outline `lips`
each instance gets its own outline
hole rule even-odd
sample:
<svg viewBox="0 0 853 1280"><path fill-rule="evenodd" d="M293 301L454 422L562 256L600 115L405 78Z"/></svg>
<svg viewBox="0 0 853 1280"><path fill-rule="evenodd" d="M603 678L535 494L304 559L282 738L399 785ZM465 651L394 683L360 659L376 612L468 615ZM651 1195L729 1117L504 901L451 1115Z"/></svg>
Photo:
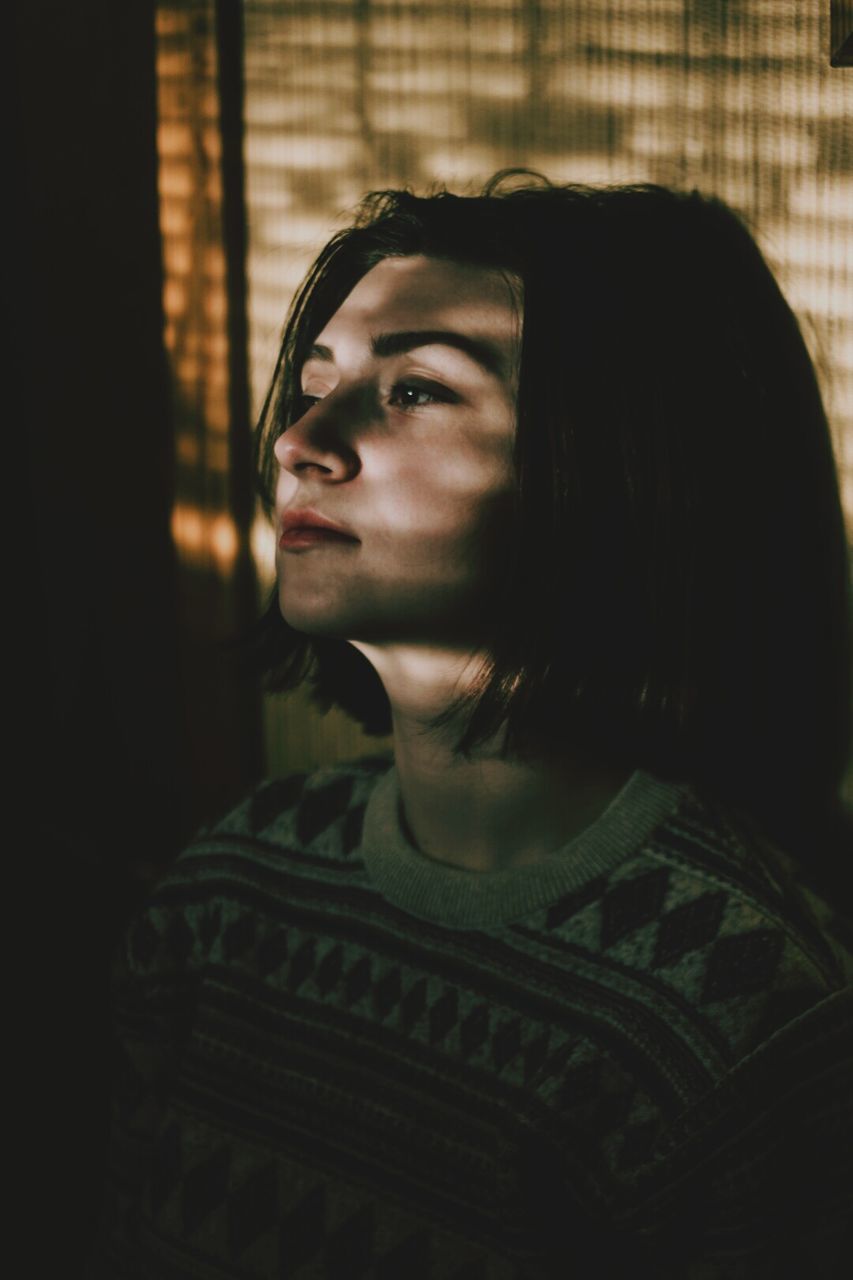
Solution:
<svg viewBox="0 0 853 1280"><path fill-rule="evenodd" d="M336 543L356 544L360 540L343 526L335 523L317 512L307 509L286 511L282 516L279 546L283 549L292 549Z"/></svg>

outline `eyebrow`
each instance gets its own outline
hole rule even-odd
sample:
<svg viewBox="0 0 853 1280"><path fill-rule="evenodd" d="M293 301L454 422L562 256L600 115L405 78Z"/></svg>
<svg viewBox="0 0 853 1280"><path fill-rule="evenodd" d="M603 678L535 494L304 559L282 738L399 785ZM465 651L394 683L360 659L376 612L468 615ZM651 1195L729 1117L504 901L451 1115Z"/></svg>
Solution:
<svg viewBox="0 0 853 1280"><path fill-rule="evenodd" d="M371 350L375 356L383 358L406 353L420 347L432 345L444 345L460 350L487 372L499 378L506 378L506 359L497 345L486 339L473 337L451 330L421 330L392 332L377 335L371 341ZM308 353L307 359L334 362L334 356L331 348L315 343Z"/></svg>

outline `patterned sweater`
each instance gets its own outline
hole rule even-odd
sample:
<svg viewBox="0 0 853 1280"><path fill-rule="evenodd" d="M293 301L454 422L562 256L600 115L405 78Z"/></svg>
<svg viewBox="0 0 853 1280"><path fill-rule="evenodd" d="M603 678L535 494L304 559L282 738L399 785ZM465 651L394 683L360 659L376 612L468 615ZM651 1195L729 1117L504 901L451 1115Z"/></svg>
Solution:
<svg viewBox="0 0 853 1280"><path fill-rule="evenodd" d="M537 1280L541 1278L824 1278L846 1275L853 1193L853 958L827 905L796 882L790 863L732 812L699 800L694 792L637 771L594 825L537 865L492 872L466 871L426 857L409 843L401 823L397 776L388 756L266 783L182 854L129 928L113 971L113 1003L118 1049L107 1189L101 1235L87 1274L100 1278L291 1277L295 1280Z"/></svg>

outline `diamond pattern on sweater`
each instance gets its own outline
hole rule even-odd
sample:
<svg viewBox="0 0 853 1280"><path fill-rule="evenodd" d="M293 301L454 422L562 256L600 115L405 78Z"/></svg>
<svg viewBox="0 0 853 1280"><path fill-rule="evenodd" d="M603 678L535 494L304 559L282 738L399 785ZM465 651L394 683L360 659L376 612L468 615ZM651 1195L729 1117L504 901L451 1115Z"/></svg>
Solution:
<svg viewBox="0 0 853 1280"><path fill-rule="evenodd" d="M288 930L284 928L276 928L264 936L258 948L257 959L259 973L261 977L266 978L279 968L286 962L289 952Z"/></svg>
<svg viewBox="0 0 853 1280"><path fill-rule="evenodd" d="M549 1033L546 1029L543 1033L536 1037L524 1047L523 1054L524 1061L523 1080L525 1086L529 1084L542 1067L546 1060L550 1041Z"/></svg>
<svg viewBox="0 0 853 1280"><path fill-rule="evenodd" d="M307 774L298 773L281 780L275 780L262 787L251 797L248 816L249 833L259 835L281 815L293 807L301 794Z"/></svg>
<svg viewBox="0 0 853 1280"><path fill-rule="evenodd" d="M229 1254L233 1257L238 1257L261 1235L277 1227L279 1197L278 1174L275 1162L269 1161L248 1178L243 1185L229 1195L227 1206Z"/></svg>
<svg viewBox="0 0 853 1280"><path fill-rule="evenodd" d="M611 1073L605 1069L602 1074L603 1095L610 1099L611 1115L617 1122L600 1131L596 1126L604 1111L600 1104L589 1110L590 1120L587 1130L600 1145L604 1160L610 1175L616 1175L618 1183L648 1162L661 1132L661 1117L658 1109L646 1092L624 1076L611 1078Z"/></svg>
<svg viewBox="0 0 853 1280"><path fill-rule="evenodd" d="M516 1018L507 1021L502 1021L498 1026L492 1038L491 1051L492 1060L498 1071L502 1071L507 1065L518 1054L521 1044L520 1019Z"/></svg>
<svg viewBox="0 0 853 1280"><path fill-rule="evenodd" d="M458 994L454 988L449 987L445 989L441 996L431 1007L429 1013L429 1044L434 1045L441 1042L456 1024L458 1015Z"/></svg>
<svg viewBox="0 0 853 1280"><path fill-rule="evenodd" d="M366 805L362 804L353 807L348 810L342 827L341 840L341 852L344 857L349 857L361 842Z"/></svg>
<svg viewBox="0 0 853 1280"><path fill-rule="evenodd" d="M489 1010L487 1005L480 1003L465 1018L460 1027L460 1047L462 1055L466 1059L481 1048L489 1034Z"/></svg>
<svg viewBox="0 0 853 1280"><path fill-rule="evenodd" d="M600 876L589 881L580 888L567 894L551 906L547 911L545 921L545 928L549 930L558 928L580 911L603 896L607 885L607 876Z"/></svg>
<svg viewBox="0 0 853 1280"><path fill-rule="evenodd" d="M400 1024L403 1031L408 1035L424 1014L426 1007L426 990L427 984L425 978L419 978L402 999L400 1009Z"/></svg>
<svg viewBox="0 0 853 1280"><path fill-rule="evenodd" d="M343 948L341 944L336 944L325 955L318 966L314 975L314 982L321 995L326 996L339 984L343 970Z"/></svg>
<svg viewBox="0 0 853 1280"><path fill-rule="evenodd" d="M220 1207L227 1193L231 1156L230 1147L222 1146L212 1153L186 1174L183 1181L182 1208L183 1231L187 1236L196 1231L213 1212Z"/></svg>
<svg viewBox="0 0 853 1280"><path fill-rule="evenodd" d="M632 878L618 882L605 895L602 901L601 944L603 951L614 946L630 933L639 929L657 919L666 897L670 878L670 868L661 867Z"/></svg>
<svg viewBox="0 0 853 1280"><path fill-rule="evenodd" d="M352 794L354 779L350 776L341 776L322 787L305 790L297 813L296 828L297 838L304 847L310 844L344 814L347 809Z"/></svg>
<svg viewBox="0 0 853 1280"><path fill-rule="evenodd" d="M652 964L655 968L673 965L679 962L686 953L703 947L717 936L729 896L721 890L705 893L692 901L686 902L664 915L659 925Z"/></svg>
<svg viewBox="0 0 853 1280"><path fill-rule="evenodd" d="M555 1102L562 1110L575 1111L593 1105L601 1094L601 1083L602 1065L601 1060L583 1060L565 1070L562 1080L555 1096Z"/></svg>
<svg viewBox="0 0 853 1280"><path fill-rule="evenodd" d="M330 1184L320 1183L288 1210L278 1227L278 1266L275 1274L287 1279L321 1275L329 1280L422 1280L434 1275L437 1248L443 1265L440 1274L449 1277L487 1277L505 1273L503 1268L494 1274L478 1248L469 1242L426 1226L410 1213L387 1215L378 1201L348 1194L343 1198L351 1203L336 1225L330 1215ZM274 1273L268 1268L256 1273L265 1277Z"/></svg>
<svg viewBox="0 0 853 1280"><path fill-rule="evenodd" d="M357 1004L365 995L371 986L372 976L372 969L370 957L364 954L355 963L345 975L344 996L346 1004L350 1006Z"/></svg>
<svg viewBox="0 0 853 1280"><path fill-rule="evenodd" d="M286 982L288 989L297 992L314 970L316 959L316 938L308 937L297 948L287 971Z"/></svg>
<svg viewBox="0 0 853 1280"><path fill-rule="evenodd" d="M199 938L204 954L209 954L221 931L222 910L218 902L203 914L199 927Z"/></svg>
<svg viewBox="0 0 853 1280"><path fill-rule="evenodd" d="M251 914L247 912L237 917L237 919L228 924L223 933L222 940L223 952L226 963L244 956L254 944L256 931L256 918Z"/></svg>
<svg viewBox="0 0 853 1280"><path fill-rule="evenodd" d="M381 977L373 989L372 996L372 1007L376 1015L384 1021L395 1007L399 1004L402 993L402 981L399 969L394 967Z"/></svg>
<svg viewBox="0 0 853 1280"><path fill-rule="evenodd" d="M701 999L703 1003L712 1000L725 1000L761 992L770 986L776 973L784 946L784 937L779 929L760 928L744 933L729 935L719 939L713 948L709 957Z"/></svg>

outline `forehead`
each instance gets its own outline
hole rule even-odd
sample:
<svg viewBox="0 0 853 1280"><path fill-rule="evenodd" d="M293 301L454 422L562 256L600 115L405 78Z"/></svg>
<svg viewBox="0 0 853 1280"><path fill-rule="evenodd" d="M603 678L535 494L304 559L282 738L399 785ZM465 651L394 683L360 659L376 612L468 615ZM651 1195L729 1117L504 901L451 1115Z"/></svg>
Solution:
<svg viewBox="0 0 853 1280"><path fill-rule="evenodd" d="M360 336L373 336L382 332L443 329L498 342L510 352L517 341L521 310L520 289L498 271L490 268L419 255L384 259L365 274L316 338L316 343L334 347L335 341Z"/></svg>

